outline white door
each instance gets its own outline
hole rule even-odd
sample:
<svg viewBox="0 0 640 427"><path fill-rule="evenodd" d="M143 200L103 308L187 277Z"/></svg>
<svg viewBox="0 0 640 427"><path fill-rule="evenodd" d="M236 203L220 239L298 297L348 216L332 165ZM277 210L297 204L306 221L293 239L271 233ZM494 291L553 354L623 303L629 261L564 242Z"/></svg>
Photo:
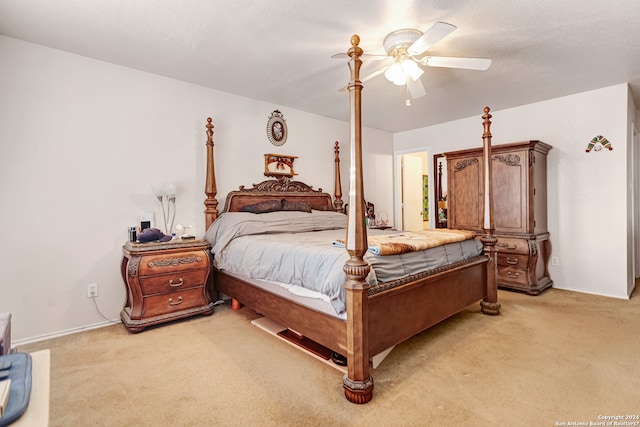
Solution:
<svg viewBox="0 0 640 427"><path fill-rule="evenodd" d="M423 192L422 185L423 167L422 160L419 156L404 155L402 158L402 198L403 208L402 212L403 222L403 230L410 231L418 231L423 230Z"/></svg>

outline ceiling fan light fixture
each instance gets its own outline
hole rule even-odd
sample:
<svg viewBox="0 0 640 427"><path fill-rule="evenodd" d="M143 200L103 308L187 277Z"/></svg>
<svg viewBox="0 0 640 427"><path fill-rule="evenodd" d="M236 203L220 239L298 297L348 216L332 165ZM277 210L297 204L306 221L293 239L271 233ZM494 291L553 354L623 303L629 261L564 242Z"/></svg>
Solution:
<svg viewBox="0 0 640 427"><path fill-rule="evenodd" d="M384 73L387 79L397 85L401 86L406 84L409 77L414 81L418 80L424 72L418 65L416 62L410 59L406 59L394 62Z"/></svg>
<svg viewBox="0 0 640 427"><path fill-rule="evenodd" d="M407 94L406 105L410 107L411 99L417 99L426 95L426 91L420 78L424 72L421 66L468 69L473 70L487 70L491 65L491 60L482 58L443 57L423 55L428 49L457 29L454 25L439 21L434 24L424 32L414 29L403 29L391 32L384 38L383 43L386 55L374 54L365 54L361 56L374 60L390 60L360 79L363 82L384 73L386 79L398 86L406 86ZM335 58L346 58L350 56L345 52L331 56ZM346 86L339 91L346 91Z"/></svg>
<svg viewBox="0 0 640 427"><path fill-rule="evenodd" d="M402 65L398 62L394 62L384 73L386 78L390 81L396 85L402 86L402 85L406 84L406 75Z"/></svg>
<svg viewBox="0 0 640 427"><path fill-rule="evenodd" d="M409 59L405 59L402 63L402 67L406 74L410 76L414 82L419 79L424 72L418 65L415 61Z"/></svg>

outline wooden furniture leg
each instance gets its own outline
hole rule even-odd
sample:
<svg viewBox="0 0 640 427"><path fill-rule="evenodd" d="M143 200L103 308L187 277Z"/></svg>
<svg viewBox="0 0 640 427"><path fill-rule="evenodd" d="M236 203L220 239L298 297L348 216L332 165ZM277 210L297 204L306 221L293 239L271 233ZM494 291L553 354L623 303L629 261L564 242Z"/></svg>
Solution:
<svg viewBox="0 0 640 427"><path fill-rule="evenodd" d="M342 380L346 398L353 403L368 403L373 397L373 379L370 374L369 358L368 307L368 292L370 285L365 281L371 267L363 258L368 248L367 233L365 222L365 207L363 186L361 124L361 98L362 84L358 77L362 63L360 57L364 51L358 46L360 39L355 35L351 37L351 47L348 52L350 58L349 65L351 72L351 79L348 87L350 95L351 113L351 127L350 150L351 163L356 172L350 174L349 208L347 226L346 249L350 256L344 267L347 278L345 285L347 315L347 373Z"/></svg>
<svg viewBox="0 0 640 427"><path fill-rule="evenodd" d="M485 234L481 238L484 248L485 254L489 256L489 261L487 265L487 291L486 296L481 302L481 310L484 314L497 315L500 313L501 306L497 298L497 250L496 248L497 238L493 235L495 228L493 213L493 207L491 153L491 140L492 136L490 130L491 120L490 108L485 106L483 118L483 139L484 197L484 203L483 226Z"/></svg>

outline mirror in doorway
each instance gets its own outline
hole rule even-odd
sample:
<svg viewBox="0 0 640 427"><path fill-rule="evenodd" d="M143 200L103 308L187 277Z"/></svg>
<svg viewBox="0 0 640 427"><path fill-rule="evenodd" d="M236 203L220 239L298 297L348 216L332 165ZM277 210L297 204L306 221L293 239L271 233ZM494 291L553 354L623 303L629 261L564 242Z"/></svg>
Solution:
<svg viewBox="0 0 640 427"><path fill-rule="evenodd" d="M434 176L435 174L434 183L435 184L434 195L437 209L437 213L435 220L436 228L447 228L447 175L446 157L442 154L437 154L433 156Z"/></svg>

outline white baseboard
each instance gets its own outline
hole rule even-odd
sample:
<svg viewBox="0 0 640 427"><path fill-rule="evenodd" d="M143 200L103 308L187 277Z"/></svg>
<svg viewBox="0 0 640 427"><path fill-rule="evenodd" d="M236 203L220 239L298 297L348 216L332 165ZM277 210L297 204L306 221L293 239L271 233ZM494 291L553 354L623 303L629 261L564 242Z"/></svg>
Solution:
<svg viewBox="0 0 640 427"><path fill-rule="evenodd" d="M64 336L86 331L100 328L113 325L117 323L121 323L120 319L114 319L110 321L105 321L89 325L56 332L28 338L16 340L12 340L12 346L17 347L23 345L34 343L50 339Z"/></svg>
<svg viewBox="0 0 640 427"><path fill-rule="evenodd" d="M575 289L573 288L560 286L555 283L554 282L553 287L554 288L559 290L563 290L575 292L592 295L594 295L612 298L621 299L630 299L630 296L624 296L607 294L598 292L594 292L586 291L582 289Z"/></svg>

